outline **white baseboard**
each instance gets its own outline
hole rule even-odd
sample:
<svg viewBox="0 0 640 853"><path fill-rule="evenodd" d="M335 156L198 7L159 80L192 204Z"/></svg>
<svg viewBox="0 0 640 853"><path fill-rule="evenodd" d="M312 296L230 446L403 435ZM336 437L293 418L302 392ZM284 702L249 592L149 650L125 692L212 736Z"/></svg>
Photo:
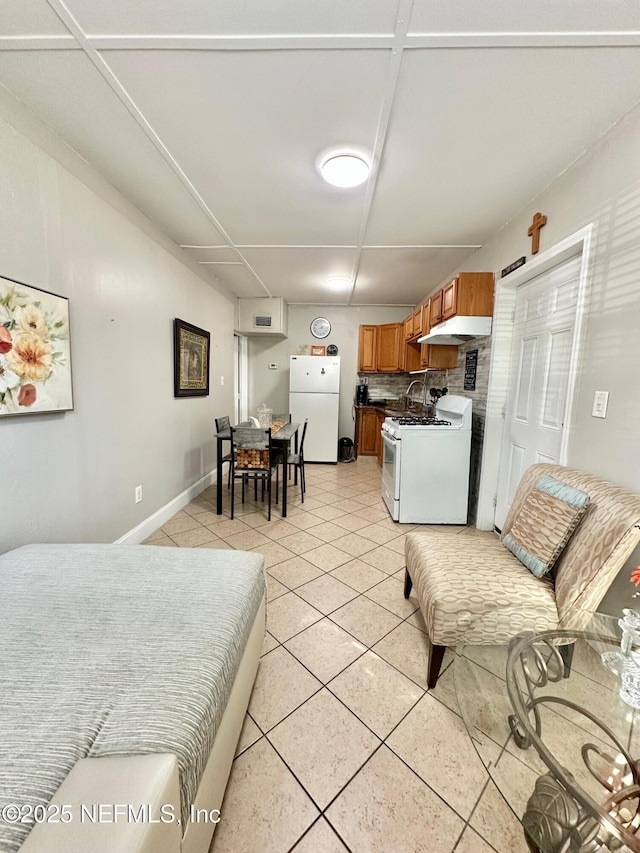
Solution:
<svg viewBox="0 0 640 853"><path fill-rule="evenodd" d="M216 483L216 470L212 470L191 486L181 493L142 522L115 541L115 544L140 544L167 521L202 492L207 487ZM226 473L228 462L223 464L223 477Z"/></svg>

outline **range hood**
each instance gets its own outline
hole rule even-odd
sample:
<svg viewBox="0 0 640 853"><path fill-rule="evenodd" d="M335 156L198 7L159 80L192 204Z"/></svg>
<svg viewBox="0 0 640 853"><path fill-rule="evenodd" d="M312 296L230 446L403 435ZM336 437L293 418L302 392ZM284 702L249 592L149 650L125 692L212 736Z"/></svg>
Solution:
<svg viewBox="0 0 640 853"><path fill-rule="evenodd" d="M422 343L457 346L475 338L491 335L492 316L454 316L432 328L430 333L418 339L418 343Z"/></svg>

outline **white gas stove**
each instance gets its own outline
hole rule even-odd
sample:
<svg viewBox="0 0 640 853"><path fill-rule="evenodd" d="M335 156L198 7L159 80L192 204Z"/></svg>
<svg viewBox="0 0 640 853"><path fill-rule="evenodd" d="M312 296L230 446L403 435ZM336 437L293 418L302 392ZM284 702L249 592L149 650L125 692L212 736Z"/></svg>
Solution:
<svg viewBox="0 0 640 853"><path fill-rule="evenodd" d="M387 417L382 426L382 431L397 439L406 428L451 428L458 429L458 426L453 426L451 421L435 417L411 416L413 417Z"/></svg>
<svg viewBox="0 0 640 853"><path fill-rule="evenodd" d="M382 426L383 454L382 496L393 519L405 523L466 523L468 504L472 402L469 398L453 395L446 395L437 402L435 417L386 418Z"/></svg>

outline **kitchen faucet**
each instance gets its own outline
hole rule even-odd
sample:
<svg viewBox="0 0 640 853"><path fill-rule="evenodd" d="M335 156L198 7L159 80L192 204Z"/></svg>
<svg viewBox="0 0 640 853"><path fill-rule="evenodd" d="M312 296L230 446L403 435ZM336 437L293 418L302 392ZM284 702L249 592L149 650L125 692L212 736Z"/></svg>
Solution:
<svg viewBox="0 0 640 853"><path fill-rule="evenodd" d="M405 394L406 399L407 397L407 406L410 406L411 399L409 395L412 387L414 384L418 384L422 386L422 401L423 409L426 408L426 383L424 379L422 380L412 380L409 385Z"/></svg>

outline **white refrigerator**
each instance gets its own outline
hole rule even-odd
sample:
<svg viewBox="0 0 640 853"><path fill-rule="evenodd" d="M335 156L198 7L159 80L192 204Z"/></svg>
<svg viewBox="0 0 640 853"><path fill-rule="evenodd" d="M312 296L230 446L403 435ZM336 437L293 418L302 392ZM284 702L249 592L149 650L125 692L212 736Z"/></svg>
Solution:
<svg viewBox="0 0 640 853"><path fill-rule="evenodd" d="M308 417L308 423L304 447L304 460L310 462L337 463L340 372L340 357L306 356L291 355L290 360L290 387L289 408L293 422L298 422L302 425Z"/></svg>

